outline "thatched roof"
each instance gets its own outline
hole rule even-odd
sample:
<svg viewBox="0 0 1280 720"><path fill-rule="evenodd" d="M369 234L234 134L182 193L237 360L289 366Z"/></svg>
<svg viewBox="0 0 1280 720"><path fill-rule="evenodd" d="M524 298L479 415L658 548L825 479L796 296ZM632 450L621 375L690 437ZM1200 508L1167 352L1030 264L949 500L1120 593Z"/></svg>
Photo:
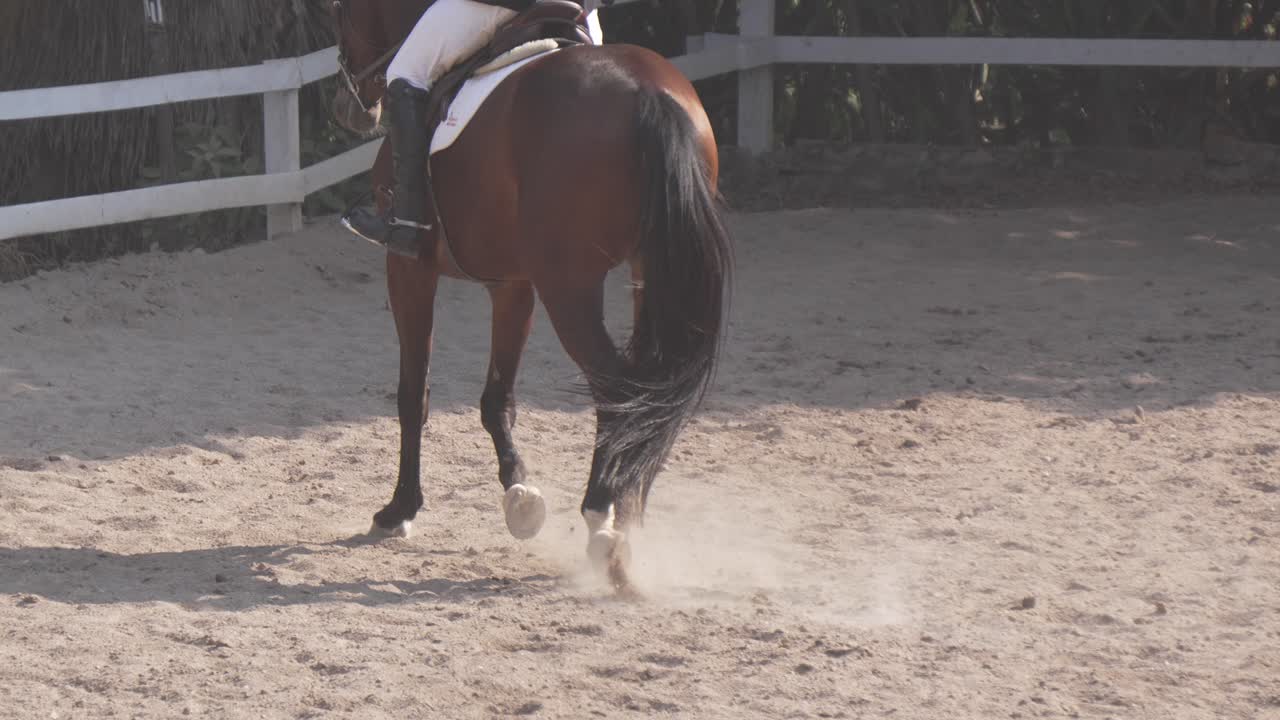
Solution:
<svg viewBox="0 0 1280 720"><path fill-rule="evenodd" d="M138 0L62 0L56 4L40 0L7 0L0 4L0 62L7 70L0 78L0 90L122 79L152 75L146 39L147 26L143 3ZM174 71L236 66L317 49L333 43L325 0L164 0L166 26L178 51L173 58Z"/></svg>
<svg viewBox="0 0 1280 720"><path fill-rule="evenodd" d="M162 73L254 64L270 58L302 53L322 48L332 42L323 0L165 0L168 57L157 57L160 46L149 39L143 3L138 0L5 0L0 9L0 91L126 79ZM151 134L150 111L141 110L36 121L0 124L0 147L7 148L0 160L0 203L109 191L136 186ZM192 103L179 109L184 119L210 120L219 103Z"/></svg>
<svg viewBox="0 0 1280 720"><path fill-rule="evenodd" d="M0 24L0 66L7 69L0 76L0 91L122 79L146 74L145 40L141 1L109 0L52 3L33 0L12 0L4 4L6 16ZM39 121L0 124L0 146L6 149L0 160L0 203L77 194L96 187L122 187L137 174L138 154L149 129L138 111L105 115L90 115Z"/></svg>
<svg viewBox="0 0 1280 720"><path fill-rule="evenodd" d="M273 58L299 55L333 44L326 0L163 0L166 25L162 34L149 29L143 0L0 0L0 91L119 80L175 72L249 65ZM142 185L143 167L155 161L155 109L145 109L41 120L0 123L0 205L128 189ZM249 155L260 150L261 102L257 97L181 104L172 108L177 123L232 127ZM55 242L49 239L33 254L54 256L58 260L98 256L97 246L136 247L127 226L74 233ZM309 94L314 105L318 97L313 86ZM58 244L57 252L44 249Z"/></svg>

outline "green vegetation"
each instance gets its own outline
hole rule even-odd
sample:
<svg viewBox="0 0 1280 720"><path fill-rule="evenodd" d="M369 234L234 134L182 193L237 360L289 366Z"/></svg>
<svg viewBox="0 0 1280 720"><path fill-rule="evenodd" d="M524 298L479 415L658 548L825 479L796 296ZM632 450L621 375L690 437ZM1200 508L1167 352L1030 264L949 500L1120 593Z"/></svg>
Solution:
<svg viewBox="0 0 1280 720"><path fill-rule="evenodd" d="M1280 74L1271 70L1170 69L1014 67L862 67L810 66L781 68L778 74L778 141L788 144L801 139L843 142L907 142L958 145L1035 143L1179 148L1196 147L1205 118L1217 118L1251 141L1280 142ZM941 36L1236 39L1275 40L1280 19L1280 0L783 0L777 3L778 34L832 36ZM607 32L614 38L675 51L683 34L735 31L736 0L657 0L610 11ZM734 85L730 79L712 79L699 84L722 137L734 137Z"/></svg>
<svg viewBox="0 0 1280 720"><path fill-rule="evenodd" d="M778 142L907 142L946 145L1118 145L1163 148L1195 148L1210 117L1248 140L1280 143L1280 74L1264 70L999 67L889 67L783 66L777 73ZM5 0L0 11L0 90L62 85L258 63L270 58L295 56L333 44L326 0L165 0L165 27L149 27L141 0ZM261 168L261 98L239 98L133 111L0 124L0 205L113 191L156 183L255 173ZM1280 0L780 0L777 4L778 34L807 35L1228 38L1276 40ZM264 217L261 209L242 209L0 243L0 277L151 247L220 249L261 237ZM683 53L685 35L736 31L737 0L656 0L606 10L606 39L650 46L670 56ZM329 157L360 142L331 122L327 106L335 81L311 85L303 92L304 163ZM730 76L698 83L720 138L734 138L736 82ZM317 214L339 211L363 189L359 178L309 198L307 212Z"/></svg>

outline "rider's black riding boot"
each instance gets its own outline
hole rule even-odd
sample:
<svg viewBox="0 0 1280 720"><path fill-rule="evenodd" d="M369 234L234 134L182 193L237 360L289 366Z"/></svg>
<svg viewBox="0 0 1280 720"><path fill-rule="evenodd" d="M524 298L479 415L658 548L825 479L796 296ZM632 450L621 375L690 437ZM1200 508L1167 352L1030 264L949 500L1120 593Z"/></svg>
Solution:
<svg viewBox="0 0 1280 720"><path fill-rule="evenodd" d="M428 127L428 91L419 89L398 78L388 85L383 102L393 157L395 188L390 212L384 216L369 208L357 208L342 220L350 230L372 242L386 246L389 251L413 258L419 257L424 249L419 241L423 231L431 230L436 218L427 195L428 158L431 134Z"/></svg>

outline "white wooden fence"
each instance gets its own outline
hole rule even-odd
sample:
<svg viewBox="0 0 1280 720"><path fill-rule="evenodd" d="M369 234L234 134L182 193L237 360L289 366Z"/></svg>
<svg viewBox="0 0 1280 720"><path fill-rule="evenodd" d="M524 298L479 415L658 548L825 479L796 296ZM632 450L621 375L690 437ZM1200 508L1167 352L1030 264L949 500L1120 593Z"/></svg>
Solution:
<svg viewBox="0 0 1280 720"><path fill-rule="evenodd" d="M301 229L301 204L307 195L371 169L380 140L308 167L300 167L299 88L337 73L335 47L299 58L270 61L260 66L195 72L106 83L0 93L0 122L119 110L206 99L260 94L264 95L265 158L263 175L181 183L99 195L0 207L0 239L237 207L268 206L268 235L272 236ZM768 150L773 143L774 65L781 63L1020 65L1191 67L1280 67L1280 41L1251 41L1080 39L821 37L776 37L771 1L743 2L738 35L711 34L690 40L690 53L672 61L693 80L734 72L739 73L738 145L753 152Z"/></svg>

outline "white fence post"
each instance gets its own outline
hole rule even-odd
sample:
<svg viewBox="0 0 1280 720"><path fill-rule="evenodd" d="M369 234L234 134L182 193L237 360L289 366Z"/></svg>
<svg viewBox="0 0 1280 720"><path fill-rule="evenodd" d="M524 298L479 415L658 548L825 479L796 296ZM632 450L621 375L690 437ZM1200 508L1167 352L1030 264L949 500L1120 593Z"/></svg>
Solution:
<svg viewBox="0 0 1280 720"><path fill-rule="evenodd" d="M770 64L739 72L738 121L738 146L754 153L761 153L772 149L774 132L774 69ZM775 0L744 0L740 3L739 18L739 34L745 41L764 37L773 38L775 29Z"/></svg>
<svg viewBox="0 0 1280 720"><path fill-rule="evenodd" d="M264 167L266 174L295 173L301 170L301 146L298 89L264 93ZM267 206L267 239L302 230L302 203L293 203Z"/></svg>

